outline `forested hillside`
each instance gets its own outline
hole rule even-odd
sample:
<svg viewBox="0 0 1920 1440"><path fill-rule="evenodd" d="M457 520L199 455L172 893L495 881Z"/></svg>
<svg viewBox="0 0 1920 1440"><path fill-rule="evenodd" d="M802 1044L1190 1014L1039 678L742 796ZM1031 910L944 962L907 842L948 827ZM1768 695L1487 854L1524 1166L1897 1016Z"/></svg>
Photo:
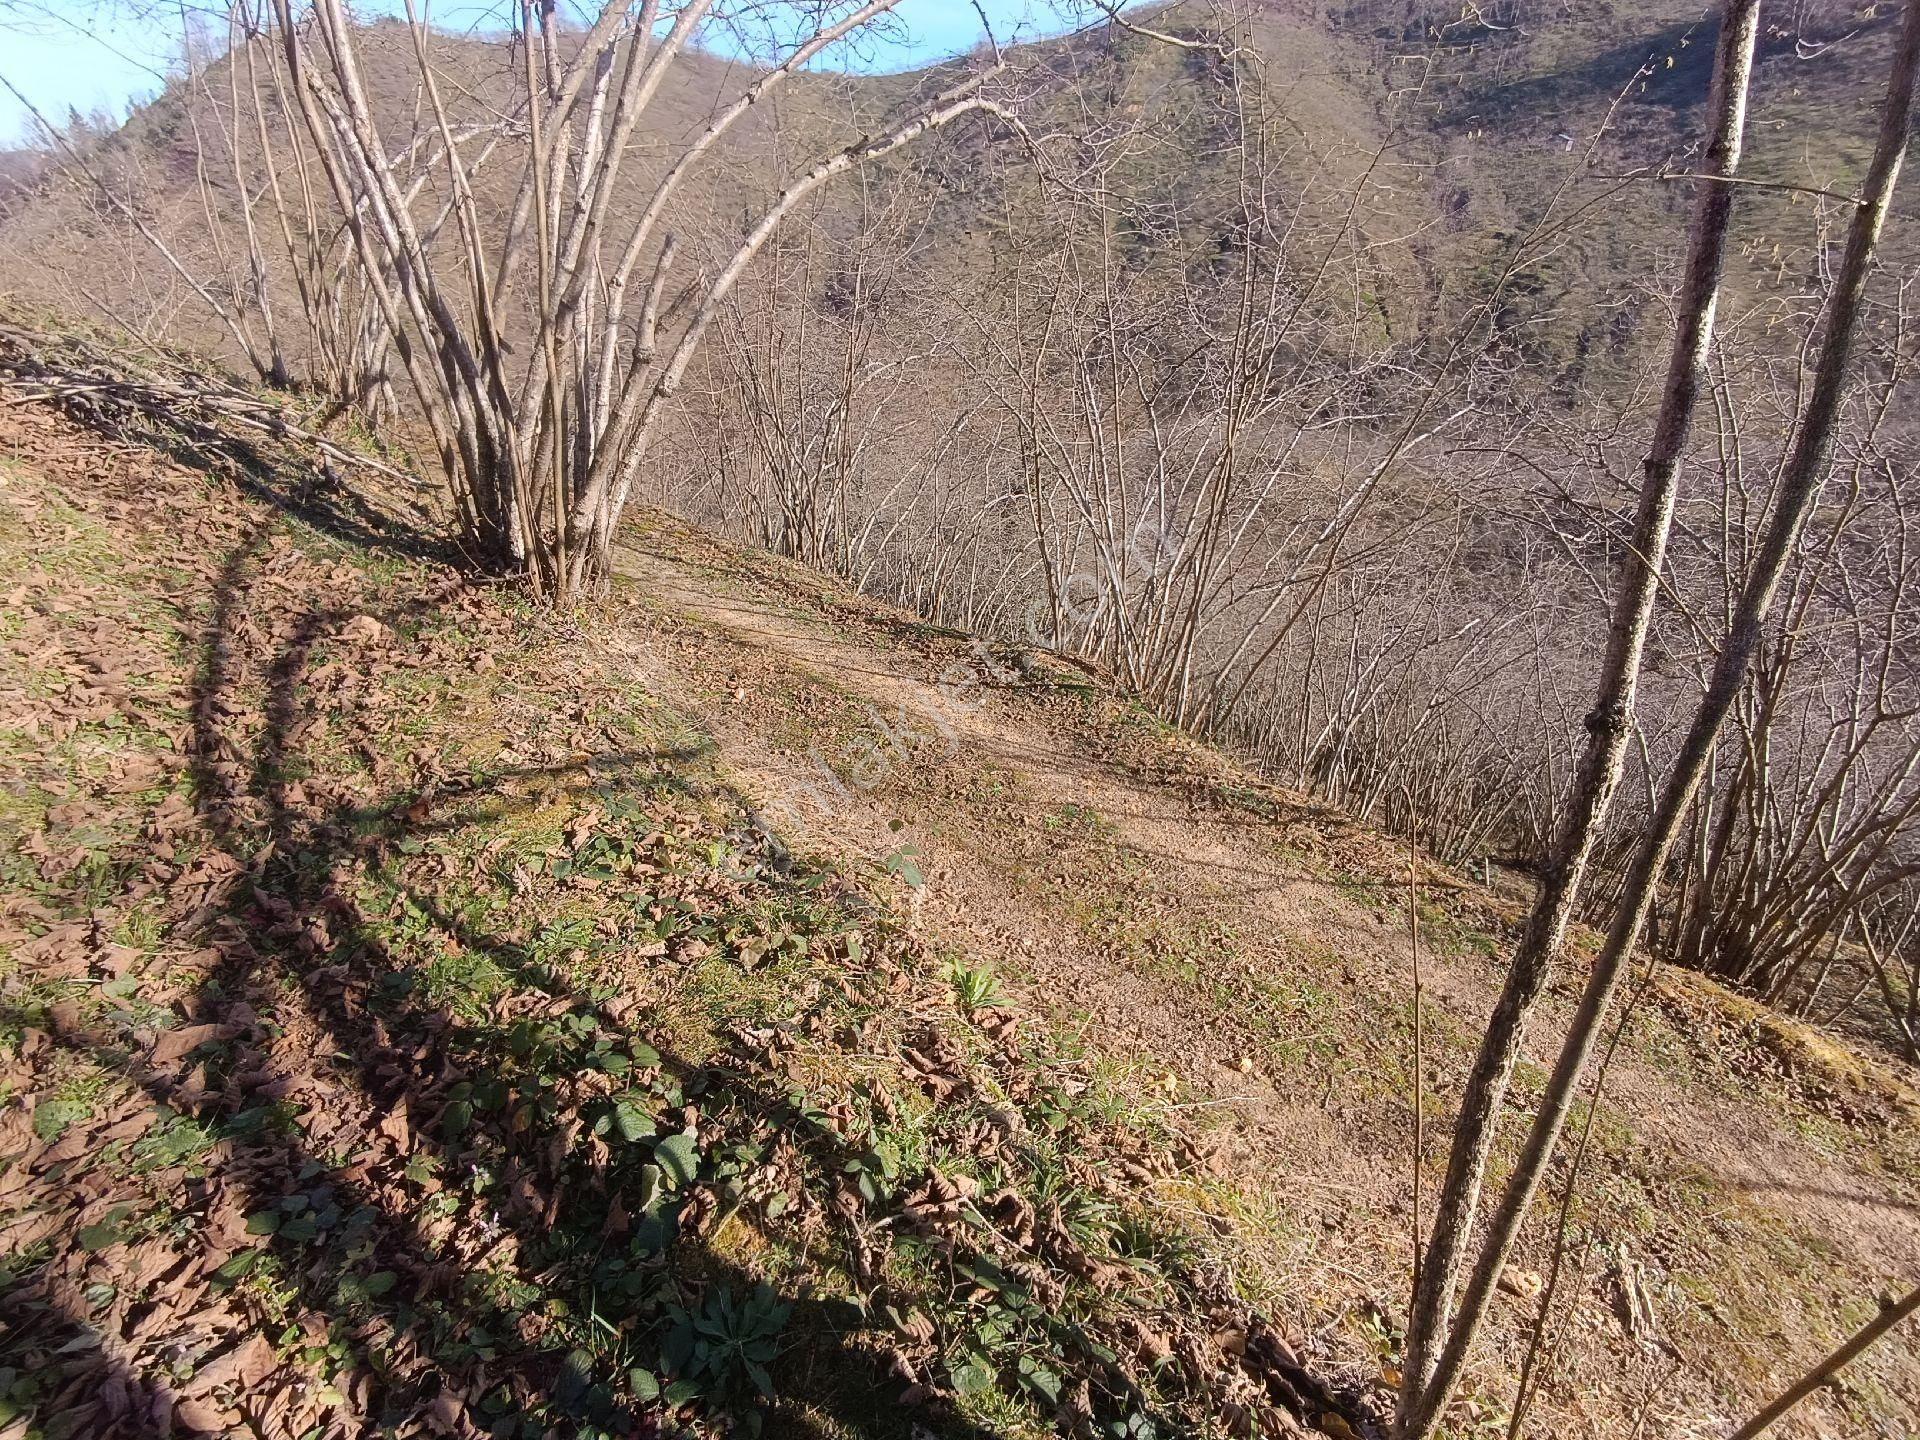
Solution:
<svg viewBox="0 0 1920 1440"><path fill-rule="evenodd" d="M0 157L0 285L7 385L122 447L166 453L169 505L234 547L229 492L352 547L353 583L292 568L311 596L243 642L253 753L197 709L182 781L218 849L223 885L140 924L297 927L380 998L441 1078L373 1077L363 1130L392 1102L447 1115L496 1065L548 1086L506 1023L522 1008L647 1078L644 1174L480 1167L471 1204L567 1218L552 1263L634 1219L628 1180L698 1231L768 1177L721 1162L691 1099L730 1026L753 1030L722 1128L807 1209L826 1167L863 1177L831 1280L905 1338L886 1364L979 1433L1440 1433L1595 1433L1652 1423L1600 1379L1623 1353L1681 1371L1671 1433L1718 1435L1792 1376L1750 1362L1755 1334L1775 1326L1800 1366L1872 1318L1846 1284L1911 1289L1910 1090L1920 1050L1920 555L1911 309L1920 201L1902 174L1920 59L1920 2L1535 3L1061 0L1016 35L986 5L972 50L909 72L875 69L894 4L534 3L463 34L326 0L240 0L193 24L166 91L119 127L44 124L33 151ZM314 750L338 774L291 804L282 760L313 634L346 639L329 585L396 634L448 596L522 665L564 674L574 625L602 680L685 625L742 651L753 686L674 661L639 689L649 781L702 802L686 813L554 791L533 887L489 869L492 819L463 813L437 905L402 860L350 848L357 889L308 873L361 823L343 767L391 780L394 755ZM1376 1354L1310 1332L1337 1306L1320 1275L1310 1302L1263 1259L1258 1297L1234 1276L1251 1170L1181 1214L1201 1142L1110 1092L1043 1158L1017 1144L1038 1093L967 935L1013 905L1080 958L1011 960L1059 1056L1113 989L1124 1053L1267 1147L1276 1120L1212 1070L1354 1093L1389 1140L1364 1152L1354 1206L1410 1287L1362 1266ZM850 997L792 1023L869 1032L897 975L939 1023L886 1041L912 1060L985 1045L962 1087L1014 1107L891 1136L893 1101L829 1092L837 1141L788 1157L746 1115L780 1048L767 997L711 977L684 1064L619 1008L619 967L665 955L696 914L699 953L784 954L809 986L858 972ZM550 1414L606 1426L759 1415L777 1303L737 1299L683 1328L746 1358L689 1389L698 1365L653 1343L666 1292L626 1276L647 1379L613 1380L594 1328L557 1327L597 1377ZM1840 1208L1709 1233L1743 1180L1719 1153L1688 1192L1579 1198L1589 1150L1620 1168L1640 1136L1682 1158L1750 1120L1774 1186L1827 1184ZM992 1325L869 1261L871 1206L948 1258L963 1213L1007 1242L990 1262L1047 1271ZM17 988L63 936L88 907L65 861L19 882ZM1912 1366L1880 1360L1788 1424L1915 1424ZM1049 1188L1154 1147L1187 1155L1087 1226ZM1103 721L958 722L951 687L1084 696ZM78 441L28 427L59 459L15 522L22 561L55 532ZM378 703L382 728L471 648L422 620L427 649ZM639 931L572 904L575 863L616 890L660 873ZM218 1066L144 1091L202 1122L252 1093ZM62 754L13 823L29 854L91 762ZM536 1112L542 1136L627 1125L597 1081ZM460 765L447 750L387 796L413 837ZM215 980L175 1017L274 1050ZM565 694L514 694L554 722L592 729L590 775L625 744ZM711 842L752 872L715 907L681 859ZM1724 1274L1799 1258L1810 1283L1771 1308ZM1738 1083L1755 1049L1780 1056L1786 1089L1739 1122ZM1351 927L1406 923L1406 945L1355 978ZM1131 750L1126 725L1207 757L1203 782ZM493 955L472 1005L425 948ZM70 996L54 987L21 1011L21 1063ZM201 623L157 569L122 599ZM1031 1311L1060 1285L1090 1330L1065 1339ZM1621 1336L1570 1338L1603 1289L1626 1316ZM17 710L62 692L22 641ZM1385 846L1329 862L1310 814ZM701 1172L657 1153L682 1101ZM374 603L390 546L412 557L397 610ZM1296 909L1242 908L1245 886L1308 886ZM417 1366L381 1401L389 1418L432 1400ZM1126 1332L1113 1263L1161 1318ZM224 616L237 582L204 564L189 578ZM1715 1115L1660 1126L1664 1083ZM1161 809L1168 783L1197 799L1187 840ZM499 1092L500 1158L514 1155L521 1099ZM110 1073L115 1046L90 1030L73 1063ZM865 904L883 909L881 972L867 964ZM1349 928L1303 960L1316 913ZM1149 1013L1190 1003L1205 1019L1157 1030ZM1429 994L1422 936L1453 960ZM406 1121L387 1160L415 1186ZM446 746L489 747L436 709ZM89 523L131 516L119 481ZM508 896L554 902L530 929ZM1805 1121L1820 1163L1778 1133ZM227 834L236 784L252 840ZM675 685L713 691L681 717Z"/></svg>

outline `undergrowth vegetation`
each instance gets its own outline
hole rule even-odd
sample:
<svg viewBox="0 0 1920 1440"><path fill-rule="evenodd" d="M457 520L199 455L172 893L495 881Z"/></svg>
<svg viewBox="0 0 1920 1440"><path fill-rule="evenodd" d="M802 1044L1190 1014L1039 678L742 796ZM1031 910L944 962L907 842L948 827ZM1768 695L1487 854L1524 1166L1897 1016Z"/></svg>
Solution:
<svg viewBox="0 0 1920 1440"><path fill-rule="evenodd" d="M68 1437L165 1428L298 1436L340 1431L506 1437L680 1432L1152 1436L1365 1420L1377 1386L1332 1393L1311 1376L1202 1216L1213 1202L1204 1149L1080 1041L1008 1006L991 971L930 950L901 920L912 876L848 872L797 859L755 825L696 725L635 685L608 637L620 613L590 629L465 583L397 522L348 501L299 463L237 443L137 430L185 463L11 411L0 545L16 588L0 653L8 722L3 1007L5 1113L0 1116L0 1400L13 1433Z"/></svg>

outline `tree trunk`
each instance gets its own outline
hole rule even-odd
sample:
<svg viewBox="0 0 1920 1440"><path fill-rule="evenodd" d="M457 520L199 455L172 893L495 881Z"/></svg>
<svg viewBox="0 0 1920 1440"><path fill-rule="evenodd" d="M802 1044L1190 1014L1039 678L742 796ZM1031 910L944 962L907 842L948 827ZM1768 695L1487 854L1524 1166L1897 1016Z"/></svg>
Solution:
<svg viewBox="0 0 1920 1440"><path fill-rule="evenodd" d="M1611 1001L1646 919L1661 871L1697 792L1715 741L1746 678L1782 578L1826 473L1839 406L1845 392L1854 335L1877 244L1904 156L1912 117L1916 70L1920 65L1920 3L1909 3L1898 35L1874 156L1852 217L1807 403L1783 469L1778 498L1687 736L1634 851L1611 926L1565 1040L1514 1173L1508 1182L1439 1362L1415 1402L1403 1411L1400 1434L1425 1440L1464 1367L1467 1354L1553 1150Z"/></svg>
<svg viewBox="0 0 1920 1440"><path fill-rule="evenodd" d="M1664 394L1650 450L1643 461L1643 485L1629 554L1614 609L1598 694L1585 722L1590 738L1540 888L1462 1098L1460 1115L1410 1315L1401 1393L1402 1434L1414 1440L1429 1432L1442 1395L1432 1394L1435 1349L1449 1337L1453 1294L1466 1243L1472 1230L1494 1135L1529 1015L1551 976L1624 765L1639 675L1673 517L1681 458L1696 408L1711 342L1740 152L1758 22L1759 0L1725 0L1709 104L1710 136L1703 163Z"/></svg>

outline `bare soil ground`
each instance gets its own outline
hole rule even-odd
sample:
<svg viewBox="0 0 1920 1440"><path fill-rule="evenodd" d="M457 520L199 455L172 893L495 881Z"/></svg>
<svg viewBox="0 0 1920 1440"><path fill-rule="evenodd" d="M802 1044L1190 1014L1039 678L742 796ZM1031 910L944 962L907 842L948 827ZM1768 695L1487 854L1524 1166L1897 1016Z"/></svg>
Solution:
<svg viewBox="0 0 1920 1440"><path fill-rule="evenodd" d="M299 462L9 403L0 413L0 544L9 590L0 646L0 1264L0 1435L1108 1435L1376 1433L1410 1266L1413 1095L1406 851L1167 729L1081 671L983 647L655 516L636 527L606 612L570 621L463 582L394 508L366 505ZM1920 1191L1912 1078L1696 981L1659 975L1637 1006L1593 1121L1531 1434L1718 1436L1920 1269ZM1428 992L1427 1177L1515 916L1515 899L1422 864L1417 915ZM1897 1341L1875 1352L1781 1433L1910 1435L1920 1426L1920 1359ZM1553 1238L1536 1224L1450 1434L1500 1434Z"/></svg>
<svg viewBox="0 0 1920 1440"><path fill-rule="evenodd" d="M1021 999L1137 1065L1141 1089L1166 1088L1165 1110L1206 1128L1237 1191L1230 1223L1263 1292L1305 1329L1333 1328L1362 1343L1401 1317L1410 1250L1412 1110L1407 853L1163 726L1066 666L1003 656L842 592L812 573L768 557L753 559L659 517L636 540L621 570L663 617L664 635L643 653L656 679L687 686L746 791L805 819L804 843L847 857L879 858L910 837L927 880L917 920L937 942L1009 974ZM1571 1312L1537 1421L1541 1433L1714 1435L1869 1315L1877 1292L1905 1287L1920 1268L1920 1172L1913 1079L1685 974L1661 973L1644 993L1609 1072L1574 1218L1561 1304ZM1518 913L1512 900L1423 864L1421 926L1429 1010L1429 1195L1444 1157L1445 1122ZM1912 1344L1893 1343L1797 1418L1798 1433L1910 1435L1920 1423L1920 1361ZM1472 1407L1496 1417L1531 1328L1534 1283L1550 1269L1551 1224L1536 1223ZM1577 975L1562 982L1532 1055L1547 1057ZM1636 1320L1627 1293L1648 1299Z"/></svg>

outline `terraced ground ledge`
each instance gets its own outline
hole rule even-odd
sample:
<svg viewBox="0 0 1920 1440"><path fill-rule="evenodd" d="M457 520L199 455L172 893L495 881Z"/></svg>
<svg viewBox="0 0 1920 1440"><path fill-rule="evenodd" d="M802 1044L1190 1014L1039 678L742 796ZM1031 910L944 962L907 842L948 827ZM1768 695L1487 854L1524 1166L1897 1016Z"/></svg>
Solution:
<svg viewBox="0 0 1920 1440"><path fill-rule="evenodd" d="M628 536L616 605L582 625L463 581L400 505L361 503L290 453L248 451L12 403L0 412L0 548L9 600L0 633L0 1045L0 1435L1368 1435L1384 1419L1410 1258L1412 1094L1404 851L1159 724L1083 671L978 645L651 514ZM1638 1007L1599 1110L1560 1289L1563 1334L1533 1423L1549 1435L1715 1435L1865 1316L1874 1284L1920 1262L1912 1079L1696 983L1663 976ZM1429 1172L1515 917L1515 900L1427 866ZM1920 1428L1920 1358L1887 1345L1781 1433L1900 1435ZM1553 1238L1537 1224L1450 1434L1499 1434Z"/></svg>

